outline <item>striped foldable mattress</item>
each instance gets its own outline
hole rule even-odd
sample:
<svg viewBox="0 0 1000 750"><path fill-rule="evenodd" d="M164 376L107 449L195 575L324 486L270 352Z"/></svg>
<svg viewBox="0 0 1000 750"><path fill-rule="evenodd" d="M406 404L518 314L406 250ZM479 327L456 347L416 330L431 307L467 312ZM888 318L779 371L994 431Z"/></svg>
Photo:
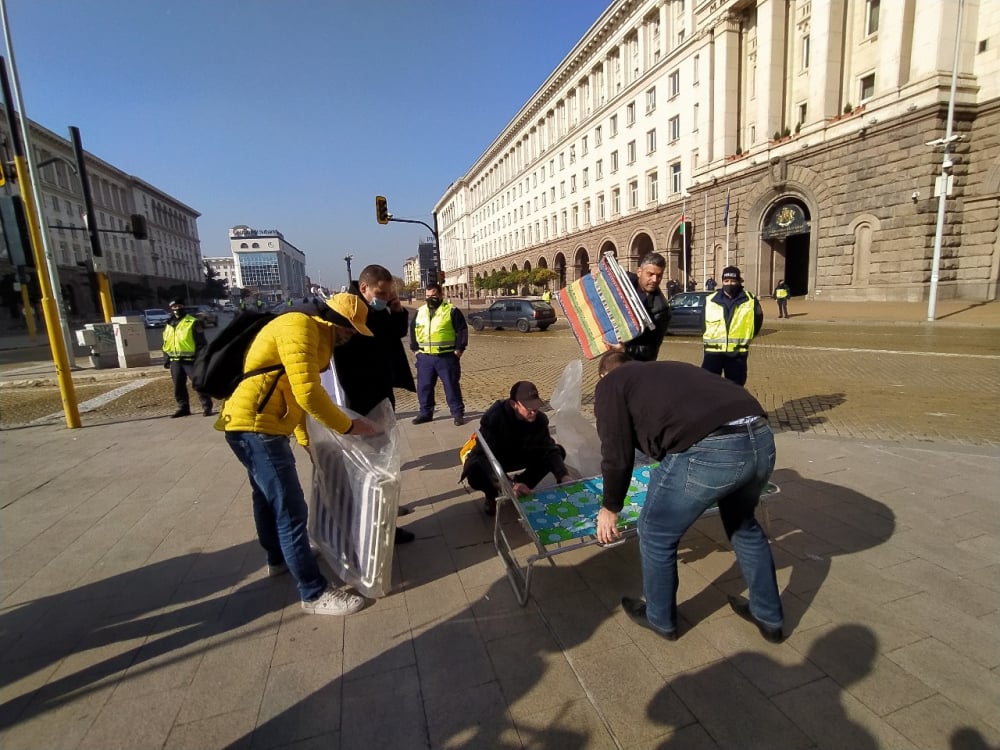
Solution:
<svg viewBox="0 0 1000 750"><path fill-rule="evenodd" d="M608 253L599 261L597 271L582 277L568 286L558 291L556 298L585 356L589 359L596 358L609 349L610 345L628 342L640 335L644 330L653 327L653 322L642 304L637 292L613 254Z"/></svg>

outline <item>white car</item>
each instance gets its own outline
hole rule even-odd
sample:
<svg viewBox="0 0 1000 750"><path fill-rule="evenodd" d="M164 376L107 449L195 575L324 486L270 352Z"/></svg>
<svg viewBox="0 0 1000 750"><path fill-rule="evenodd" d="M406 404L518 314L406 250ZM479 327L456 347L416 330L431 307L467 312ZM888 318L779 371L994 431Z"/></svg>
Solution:
<svg viewBox="0 0 1000 750"><path fill-rule="evenodd" d="M154 308L144 310L143 314L146 328L164 328L171 318L171 313L163 309Z"/></svg>

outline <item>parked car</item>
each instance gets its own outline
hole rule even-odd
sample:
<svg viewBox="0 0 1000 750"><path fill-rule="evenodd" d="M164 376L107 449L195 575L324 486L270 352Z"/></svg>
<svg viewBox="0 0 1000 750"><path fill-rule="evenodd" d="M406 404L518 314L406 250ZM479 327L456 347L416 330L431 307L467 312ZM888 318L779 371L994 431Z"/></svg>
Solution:
<svg viewBox="0 0 1000 750"><path fill-rule="evenodd" d="M143 310L143 316L145 320L145 327L150 328L162 328L168 323L171 318L171 313L166 310L157 308Z"/></svg>
<svg viewBox="0 0 1000 750"><path fill-rule="evenodd" d="M206 305L197 305L192 310L193 314L204 323L205 326L217 327L219 323L218 314L214 309Z"/></svg>
<svg viewBox="0 0 1000 750"><path fill-rule="evenodd" d="M468 319L474 330L481 331L488 327L493 328L514 328L525 333L534 330L544 331L557 320L554 308L549 304L540 300L520 298L505 298L495 302L483 311L469 314Z"/></svg>
<svg viewBox="0 0 1000 750"><path fill-rule="evenodd" d="M666 333L673 335L682 334L703 335L705 326L705 307L707 298L716 293L708 291L697 291L693 292L683 292L676 294L667 301L670 314Z"/></svg>

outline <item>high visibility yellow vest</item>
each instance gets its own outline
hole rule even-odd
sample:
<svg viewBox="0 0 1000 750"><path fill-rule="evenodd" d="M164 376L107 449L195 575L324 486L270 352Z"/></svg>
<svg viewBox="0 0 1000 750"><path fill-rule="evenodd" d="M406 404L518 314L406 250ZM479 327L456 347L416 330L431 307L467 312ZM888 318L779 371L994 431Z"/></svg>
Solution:
<svg viewBox="0 0 1000 750"><path fill-rule="evenodd" d="M787 288L777 288L774 296L778 299L783 299L789 297L789 292Z"/></svg>
<svg viewBox="0 0 1000 750"><path fill-rule="evenodd" d="M417 343L421 352L429 354L437 354L454 351L457 339L456 332L452 323L451 314L452 307L451 303L443 302L431 318L429 308L425 305L418 310L415 320L414 332Z"/></svg>
<svg viewBox="0 0 1000 750"><path fill-rule="evenodd" d="M173 360L193 360L195 355L195 344L193 327L198 320L195 316L188 314L174 326L167 324L163 330L163 345L162 350L165 356Z"/></svg>
<svg viewBox="0 0 1000 750"><path fill-rule="evenodd" d="M735 307L728 331L727 332L723 306L715 302L710 297L706 302L705 317L704 350L710 352L731 353L746 352L753 337L755 298L747 291L748 300Z"/></svg>

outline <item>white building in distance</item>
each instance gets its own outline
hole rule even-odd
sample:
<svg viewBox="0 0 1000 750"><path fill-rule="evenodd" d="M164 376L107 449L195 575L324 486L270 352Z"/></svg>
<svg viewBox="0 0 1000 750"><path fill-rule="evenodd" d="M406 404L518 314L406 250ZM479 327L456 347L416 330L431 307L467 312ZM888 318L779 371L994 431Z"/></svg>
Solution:
<svg viewBox="0 0 1000 750"><path fill-rule="evenodd" d="M603 253L612 252L630 270L646 252L657 251L668 257L668 278L689 278L699 286L731 263L740 266L750 290L768 295L782 278L794 294L838 300L927 300L935 246L941 247L939 298L996 299L1000 266L1000 14L994 1L965 0L960 24L959 0L615 0L468 170L451 185L435 206L446 279L467 268L470 284L495 272L550 267L564 285L587 273ZM957 41L957 84L949 159L942 158ZM939 236L937 186L944 167L949 173L945 220Z"/></svg>
<svg viewBox="0 0 1000 750"><path fill-rule="evenodd" d="M279 231L272 229L263 230L253 229L245 225L231 227L229 234L230 245L234 263L236 287L243 289L269 304L303 297L306 291L305 254L287 241Z"/></svg>

